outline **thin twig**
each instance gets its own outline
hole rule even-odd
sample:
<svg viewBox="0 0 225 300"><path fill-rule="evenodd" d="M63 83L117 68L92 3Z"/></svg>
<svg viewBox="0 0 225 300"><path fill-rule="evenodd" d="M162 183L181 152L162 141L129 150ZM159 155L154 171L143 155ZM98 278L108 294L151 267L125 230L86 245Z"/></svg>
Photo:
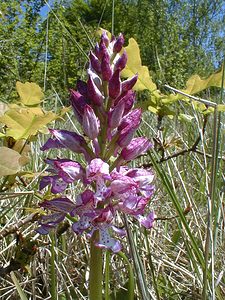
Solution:
<svg viewBox="0 0 225 300"><path fill-rule="evenodd" d="M38 213L34 213L30 215L29 215L16 223L16 224L11 225L7 227L0 231L0 240L4 238L4 237L8 235L16 232L21 227L28 223L36 221L39 217L39 215Z"/></svg>
<svg viewBox="0 0 225 300"><path fill-rule="evenodd" d="M198 102L205 104L206 106L210 106L215 108L217 105L218 104L211 101L201 98L190 95L184 92L172 87L168 85L165 85L165 87L177 93L187 97Z"/></svg>
<svg viewBox="0 0 225 300"><path fill-rule="evenodd" d="M202 154L201 152L197 150L197 147L201 140L201 135L200 133L196 140L192 146L186 149L184 149L166 157L163 157L157 161L157 163L161 163L165 161L167 161L173 158L177 157L181 155L183 155L189 152L196 152L200 154ZM202 135L204 136L205 131L208 119L207 114L204 118L202 130ZM142 167L147 168L152 166L152 164L150 163L146 164L143 164ZM160 146L162 147L161 144Z"/></svg>

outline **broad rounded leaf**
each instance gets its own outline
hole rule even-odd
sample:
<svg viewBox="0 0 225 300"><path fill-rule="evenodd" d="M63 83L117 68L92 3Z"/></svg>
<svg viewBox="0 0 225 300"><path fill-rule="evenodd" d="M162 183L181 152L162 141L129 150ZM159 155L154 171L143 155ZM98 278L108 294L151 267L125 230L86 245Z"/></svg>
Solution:
<svg viewBox="0 0 225 300"><path fill-rule="evenodd" d="M57 118L58 116L55 114L51 112L45 113L43 111L42 115L39 110L37 115L33 112L33 108L29 109L30 108L21 108L19 109L11 109L6 112L4 116L0 117L0 122L4 123L7 127L6 134L6 136L10 136L14 138L15 140L22 139L27 139L29 136L34 135L46 125Z"/></svg>
<svg viewBox="0 0 225 300"><path fill-rule="evenodd" d="M186 89L182 91L184 92L191 95L195 94L201 91L213 86L217 87L221 87L222 82L223 70L220 71L212 74L207 78L203 79L198 75L194 75L189 78L186 84ZM225 86L225 82L224 80L223 86Z"/></svg>
<svg viewBox="0 0 225 300"><path fill-rule="evenodd" d="M122 71L121 75L124 77L131 77L136 74L138 73L138 80L136 84L135 85L134 89L137 90L141 91L142 90L146 90L146 89L152 92L157 90L157 86L156 85L152 80L149 73L147 66L142 66L139 47L136 41L132 38L131 39L130 37L128 46L125 49L127 53L128 58L126 68Z"/></svg>
<svg viewBox="0 0 225 300"><path fill-rule="evenodd" d="M40 87L35 83L28 82L24 83L24 84L18 81L17 80L16 87L17 91L21 99L21 102L25 105L29 106L38 105L41 101L41 100L44 96L44 95Z"/></svg>
<svg viewBox="0 0 225 300"><path fill-rule="evenodd" d="M0 177L3 176L16 174L19 171L20 167L20 161L21 155L17 152L16 151L6 147L0 147Z"/></svg>

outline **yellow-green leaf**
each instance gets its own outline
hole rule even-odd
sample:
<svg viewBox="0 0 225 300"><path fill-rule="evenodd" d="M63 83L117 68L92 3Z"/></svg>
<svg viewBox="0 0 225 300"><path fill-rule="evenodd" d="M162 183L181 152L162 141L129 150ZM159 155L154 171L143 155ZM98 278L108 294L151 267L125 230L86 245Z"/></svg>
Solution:
<svg viewBox="0 0 225 300"><path fill-rule="evenodd" d="M46 113L41 115L40 113L36 114L34 113L32 109L26 108L22 108L18 109L11 109L6 112L4 116L0 117L0 122L4 123L7 127L6 134L6 136L10 136L14 138L15 140L22 139L26 139L31 136L34 135L47 124L56 119L57 115L51 112Z"/></svg>
<svg viewBox="0 0 225 300"><path fill-rule="evenodd" d="M225 112L225 105L223 104L219 104L217 107L217 109L218 111Z"/></svg>
<svg viewBox="0 0 225 300"><path fill-rule="evenodd" d="M213 86L216 87L221 87L222 82L222 78L223 70L220 71L212 74L207 78L203 79L198 75L194 75L189 78L186 84L186 89L182 91L184 92L191 95L195 94L201 91ZM224 80L223 86L225 86L225 82Z"/></svg>
<svg viewBox="0 0 225 300"><path fill-rule="evenodd" d="M128 46L125 49L127 53L128 58L126 68L123 70L121 75L124 77L131 77L136 74L138 73L138 80L134 88L134 89L139 91L147 89L152 92L157 90L156 84L154 83L153 82L148 69L146 66L142 66L139 47L136 41L132 38L131 39L130 37Z"/></svg>
<svg viewBox="0 0 225 300"><path fill-rule="evenodd" d="M25 105L29 106L38 105L41 101L41 100L44 96L44 95L40 87L35 83L30 82L22 83L18 81L17 80L16 87L17 91L21 99L21 102Z"/></svg>
<svg viewBox="0 0 225 300"><path fill-rule="evenodd" d="M16 174L19 171L20 167L20 161L21 155L17 152L16 151L9 148L2 146L4 147L0 147L0 177L3 176Z"/></svg>

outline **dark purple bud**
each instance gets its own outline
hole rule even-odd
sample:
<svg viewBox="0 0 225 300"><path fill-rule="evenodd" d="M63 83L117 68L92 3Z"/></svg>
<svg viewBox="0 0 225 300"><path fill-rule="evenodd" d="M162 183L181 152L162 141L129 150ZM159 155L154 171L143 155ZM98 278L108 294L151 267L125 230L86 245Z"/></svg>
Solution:
<svg viewBox="0 0 225 300"><path fill-rule="evenodd" d="M142 114L141 109L135 109L131 111L131 112L124 116L120 125L118 128L119 132L120 131L127 127L127 126L132 127L136 129L137 129L141 122L141 116Z"/></svg>
<svg viewBox="0 0 225 300"><path fill-rule="evenodd" d="M139 137L137 138L133 138L132 140L126 148L122 149L121 154L122 158L125 160L129 161L134 159L138 156L144 153L150 148L152 147L152 145L148 139L143 137Z"/></svg>
<svg viewBox="0 0 225 300"><path fill-rule="evenodd" d="M109 42L110 42L109 38L106 32L105 30L101 36L101 39L104 43L107 48L109 46Z"/></svg>
<svg viewBox="0 0 225 300"><path fill-rule="evenodd" d="M137 129L130 126L127 126L127 127L123 129L120 133L117 143L121 148L123 148L130 144L131 141L133 137L136 130Z"/></svg>
<svg viewBox="0 0 225 300"><path fill-rule="evenodd" d="M70 90L70 101L75 115L77 119L81 124L82 122L84 110L84 108L87 103L87 101L84 96L83 96L78 92L74 90Z"/></svg>
<svg viewBox="0 0 225 300"><path fill-rule="evenodd" d="M121 102L123 101L119 102L117 106L115 106L111 112L109 114L109 127L112 129L117 128L119 126L123 116L124 112L124 108L125 106L123 102Z"/></svg>
<svg viewBox="0 0 225 300"><path fill-rule="evenodd" d="M113 52L118 53L120 52L122 48L125 41L123 36L121 33L118 38L117 38L115 43L113 47Z"/></svg>
<svg viewBox="0 0 225 300"><path fill-rule="evenodd" d="M91 50L89 56L92 68L98 73L101 73L101 67L100 63L98 59L92 51Z"/></svg>
<svg viewBox="0 0 225 300"><path fill-rule="evenodd" d="M99 121L96 116L94 110L88 105L86 105L84 109L83 121L82 125L85 133L91 140L93 140L98 137L99 131Z"/></svg>
<svg viewBox="0 0 225 300"><path fill-rule="evenodd" d="M42 150L40 151L45 151L51 149L57 149L64 148L64 146L57 140L50 138L49 138L44 145L40 148Z"/></svg>
<svg viewBox="0 0 225 300"><path fill-rule="evenodd" d="M95 104L99 106L101 106L103 102L103 96L100 91L95 84L93 79L90 75L87 83L89 99Z"/></svg>
<svg viewBox="0 0 225 300"><path fill-rule="evenodd" d="M108 53L105 53L103 56L101 64L101 66L102 80L105 81L109 81L112 75L112 71L110 63L110 58Z"/></svg>
<svg viewBox="0 0 225 300"><path fill-rule="evenodd" d="M136 83L138 78L138 75L137 74L133 76L133 77L122 82L122 93L127 92L125 91L131 90Z"/></svg>
<svg viewBox="0 0 225 300"><path fill-rule="evenodd" d="M70 213L74 210L75 206L75 202L74 204L72 201L65 197L61 197L63 198L57 198L50 200L45 200L44 202L40 203L40 207L42 207L53 211L65 213Z"/></svg>
<svg viewBox="0 0 225 300"><path fill-rule="evenodd" d="M95 55L101 60L105 54L108 54L107 48L104 41L102 39L100 42L99 48L98 55Z"/></svg>
<svg viewBox="0 0 225 300"><path fill-rule="evenodd" d="M124 117L123 118L118 128L119 133L119 137L117 143L122 148L127 146L131 141L136 130L140 124L141 120L141 111L140 109L136 109L132 111Z"/></svg>
<svg viewBox="0 0 225 300"><path fill-rule="evenodd" d="M109 92L109 96L113 99L115 99L120 95L121 91L121 85L120 74L120 70L116 70L109 81L109 87L108 85Z"/></svg>
<svg viewBox="0 0 225 300"><path fill-rule="evenodd" d="M115 66L116 71L117 69L122 70L125 68L127 61L127 54L125 50L124 51L123 53L117 61L116 60Z"/></svg>
<svg viewBox="0 0 225 300"><path fill-rule="evenodd" d="M124 115L128 114L131 109L132 109L135 99L135 92L131 90L129 90L119 101L118 103L123 102L125 106L124 111Z"/></svg>
<svg viewBox="0 0 225 300"><path fill-rule="evenodd" d="M74 132L72 132L65 130L57 130L49 129L50 132L55 138L62 146L62 148L67 148L77 153L82 153L84 150L82 146L86 144L86 143L83 137Z"/></svg>
<svg viewBox="0 0 225 300"><path fill-rule="evenodd" d="M76 87L79 93L86 98L88 98L87 95L88 97L87 83L83 81L78 79L77 81L77 85Z"/></svg>

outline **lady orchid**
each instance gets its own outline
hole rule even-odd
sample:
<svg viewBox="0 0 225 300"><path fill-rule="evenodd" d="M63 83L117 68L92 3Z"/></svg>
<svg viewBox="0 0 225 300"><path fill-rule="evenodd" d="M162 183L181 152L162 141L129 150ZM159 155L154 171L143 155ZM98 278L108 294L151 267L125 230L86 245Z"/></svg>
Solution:
<svg viewBox="0 0 225 300"><path fill-rule="evenodd" d="M42 178L40 184L41 190L50 185L52 194L62 194L70 183L79 180L84 184L84 191L77 196L75 200L62 195L50 200L45 200L40 206L53 212L41 218L37 231L41 234L48 234L51 229L56 227L67 216L74 217L72 228L76 235L86 233L96 247L109 249L116 253L120 251L122 247L119 237L124 236L125 231L117 227L115 220L117 215L121 213L131 216L147 229L153 227L154 217L154 212L145 213L145 209L155 191L152 183L154 175L151 171L138 168L131 168L125 165L150 149L152 145L146 137L134 137L135 133L141 122L141 109L133 109L135 94L132 89L138 79L137 75L124 81L121 80L121 71L126 67L127 55L123 49L124 39L121 33L117 39L113 36L110 41L105 31L101 37L100 42L90 54L89 66L87 70L88 80L84 82L79 80L77 84L77 90L70 90L70 100L75 116L83 129L84 135L79 134L65 130L49 130L52 136L42 147L43 151L55 148L59 149L65 148L77 153L83 154L86 162L86 167L77 162L67 159L47 159L46 163L51 167L47 170L52 174Z"/></svg>

